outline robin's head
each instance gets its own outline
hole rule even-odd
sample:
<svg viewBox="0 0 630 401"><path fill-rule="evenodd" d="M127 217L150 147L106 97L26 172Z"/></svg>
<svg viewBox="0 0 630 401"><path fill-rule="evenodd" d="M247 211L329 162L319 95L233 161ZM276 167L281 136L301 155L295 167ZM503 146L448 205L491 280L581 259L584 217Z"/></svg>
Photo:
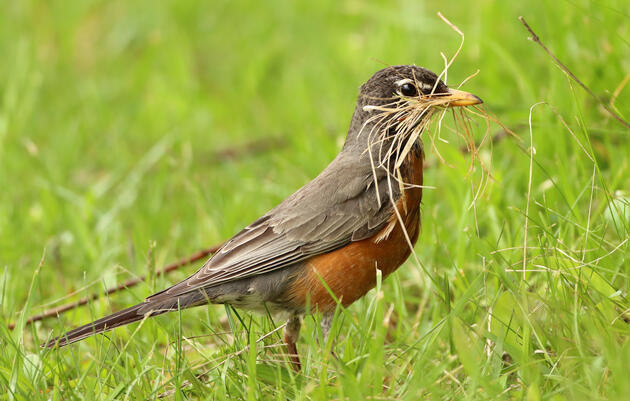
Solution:
<svg viewBox="0 0 630 401"><path fill-rule="evenodd" d="M480 98L472 94L447 87L434 72L416 66L402 65L389 67L376 72L361 88L355 111L344 149L356 153L368 151L377 155L377 162L382 165L393 154L400 156L400 148L408 148L408 141L415 142L419 138L422 131L429 122L434 112L440 109L451 107L476 105L483 102Z"/></svg>
<svg viewBox="0 0 630 401"><path fill-rule="evenodd" d="M421 67L405 65L388 67L377 72L361 87L358 102L362 107L369 106L387 106L397 101L411 101L420 104L426 104L448 106L467 106L482 103L480 98L469 93L448 88L438 77L435 73Z"/></svg>

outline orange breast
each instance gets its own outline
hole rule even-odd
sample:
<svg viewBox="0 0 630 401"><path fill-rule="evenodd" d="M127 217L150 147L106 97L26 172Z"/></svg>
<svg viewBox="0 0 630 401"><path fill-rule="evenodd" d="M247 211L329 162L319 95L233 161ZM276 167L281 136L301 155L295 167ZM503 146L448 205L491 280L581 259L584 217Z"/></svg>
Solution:
<svg viewBox="0 0 630 401"><path fill-rule="evenodd" d="M344 306L348 306L365 294L376 285L376 270L381 270L384 278L395 270L408 258L411 252L410 243L415 244L418 237L420 222L419 204L421 200L422 192L421 188L406 189L396 205L400 217L393 215L387 225L373 237L352 243L333 252L317 256L309 260L290 288L288 294L289 302L296 306L305 306L308 300L312 309L324 312L334 310L336 303L330 292L334 293ZM422 156L412 150L404 167L403 178L406 183L422 186ZM404 224L400 225L400 219Z"/></svg>

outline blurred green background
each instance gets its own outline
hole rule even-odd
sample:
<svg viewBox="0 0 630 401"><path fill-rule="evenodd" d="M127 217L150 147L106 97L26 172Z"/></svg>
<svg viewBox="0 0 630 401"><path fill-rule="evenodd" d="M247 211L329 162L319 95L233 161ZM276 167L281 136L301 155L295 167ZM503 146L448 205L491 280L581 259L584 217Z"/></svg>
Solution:
<svg viewBox="0 0 630 401"><path fill-rule="evenodd" d="M630 6L627 1L322 1L315 2L191 1L4 1L0 15L0 314L0 399L49 399L154 398L168 390L173 398L268 399L625 399L630 392L627 302L630 217L629 132L572 81L532 41L516 17L523 15L548 47L605 102L630 120ZM448 83L455 85L480 70L463 88L483 98L485 109L518 135L481 151L493 177L473 209L470 204L481 178L479 165L469 174L470 156L460 154L456 126L448 115L437 146L448 163L439 163L433 150L426 155L433 167L425 172L426 189L422 207L423 229L416 251L424 270L411 260L383 284L384 299L371 293L336 320L338 360L329 358L314 340L318 317L306 319L300 346L307 367L295 376L282 364L282 348L242 348L280 323L241 313L240 319L215 306L152 319L134 334L137 324L56 352L41 351L37 344L49 335L133 303L196 270L200 264L42 323L9 331L5 325L27 314L37 313L76 290L69 300L110 287L226 239L261 215L320 172L341 148L359 88L376 70L392 64L416 64L439 72L458 47L461 38L435 14L439 10L465 33L464 49L448 71ZM472 132L476 139L501 133L501 126L471 114ZM531 131L535 150L530 172L530 107L544 101L532 110ZM525 235L528 243L525 280L521 272Z"/></svg>

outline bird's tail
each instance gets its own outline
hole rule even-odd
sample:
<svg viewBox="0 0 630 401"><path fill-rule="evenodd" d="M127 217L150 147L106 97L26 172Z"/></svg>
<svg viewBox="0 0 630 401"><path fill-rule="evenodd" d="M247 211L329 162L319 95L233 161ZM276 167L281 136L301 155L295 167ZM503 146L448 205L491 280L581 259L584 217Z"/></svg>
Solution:
<svg viewBox="0 0 630 401"><path fill-rule="evenodd" d="M62 335L52 339L47 342L42 344L42 347L51 348L55 346L61 347L81 340L90 336L100 333L144 319L146 315L153 316L158 315L169 311L169 309L152 309L148 302L144 302L92 322L74 329ZM145 313L142 311L148 311Z"/></svg>

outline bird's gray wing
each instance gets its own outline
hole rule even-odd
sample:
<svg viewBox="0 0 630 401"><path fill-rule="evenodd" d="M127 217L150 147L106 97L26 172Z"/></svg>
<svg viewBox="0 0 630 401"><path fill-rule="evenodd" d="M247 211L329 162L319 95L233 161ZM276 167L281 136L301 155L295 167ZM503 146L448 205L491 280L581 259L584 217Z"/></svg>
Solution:
<svg viewBox="0 0 630 401"><path fill-rule="evenodd" d="M234 236L194 274L185 280L148 298L147 301L180 296L193 291L270 272L339 248L349 243L374 236L387 222L392 213L392 203L389 193L386 173L377 173L375 178L372 170L351 160L344 160L342 153L317 177L269 212ZM397 185L392 189L395 200L398 196Z"/></svg>

